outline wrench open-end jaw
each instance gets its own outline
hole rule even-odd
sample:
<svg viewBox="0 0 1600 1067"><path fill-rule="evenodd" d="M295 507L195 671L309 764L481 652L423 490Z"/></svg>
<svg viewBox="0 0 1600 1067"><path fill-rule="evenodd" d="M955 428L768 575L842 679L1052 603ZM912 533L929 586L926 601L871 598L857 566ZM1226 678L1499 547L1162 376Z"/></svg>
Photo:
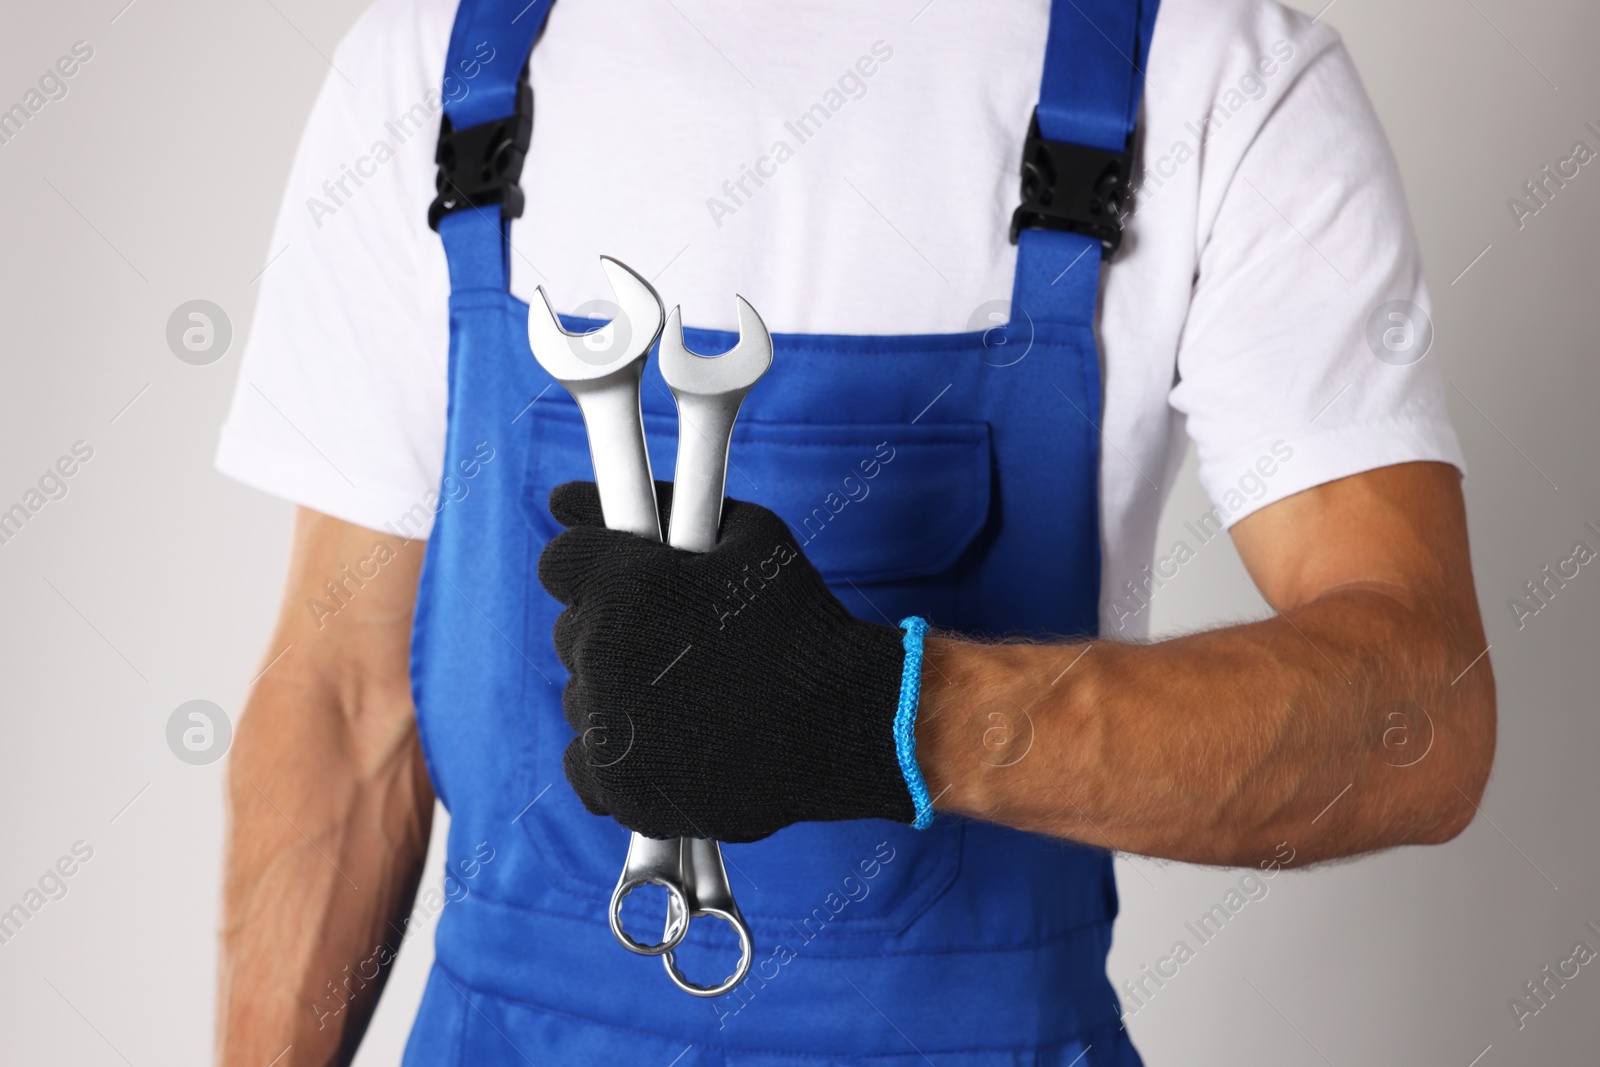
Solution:
<svg viewBox="0 0 1600 1067"><path fill-rule="evenodd" d="M640 407L640 384L647 355L662 331L664 318L662 301L648 282L623 264L606 256L600 262L617 298L620 314L606 326L591 333L571 334L562 327L541 286L529 308L527 339L537 362L574 396L584 419L605 525L657 540L662 538Z"/></svg>
<svg viewBox="0 0 1600 1067"><path fill-rule="evenodd" d="M662 302L648 282L615 259L600 258L621 310L610 324L593 333L571 334L562 327L541 287L528 312L529 345L538 363L574 396L584 420L605 525L659 541L662 534L644 432L640 402L640 385L646 358L661 331L664 319ZM683 848L678 840L656 840L633 834L623 876L612 899L609 916L612 933L630 952L659 956L676 946L685 934L692 909L685 888ZM664 939L655 945L638 942L624 931L620 912L622 897L643 884L655 884L667 892L669 901Z"/></svg>
<svg viewBox="0 0 1600 1067"><path fill-rule="evenodd" d="M680 308L673 308L661 339L658 367L679 408L678 446L668 544L692 552L710 551L718 539L732 429L746 394L771 366L773 348L770 334L753 308L740 296L737 301L740 330L736 347L717 357L704 357L690 351L684 342ZM714 916L732 925L740 940L741 954L738 966L723 982L708 987L696 984L683 977L670 947L663 955L668 976L679 988L695 996L712 997L726 993L746 977L753 957L753 937L733 897L718 842L696 838L683 840L685 887L691 917ZM676 917L677 900L669 905L669 930Z"/></svg>
<svg viewBox="0 0 1600 1067"><path fill-rule="evenodd" d="M732 429L745 396L771 366L773 349L770 335L754 308L741 297L736 297L740 330L736 347L721 355L708 358L689 351L683 337L680 308L675 307L668 318L660 345L659 368L679 408L679 437L668 541L672 546L695 552L706 552L717 543Z"/></svg>

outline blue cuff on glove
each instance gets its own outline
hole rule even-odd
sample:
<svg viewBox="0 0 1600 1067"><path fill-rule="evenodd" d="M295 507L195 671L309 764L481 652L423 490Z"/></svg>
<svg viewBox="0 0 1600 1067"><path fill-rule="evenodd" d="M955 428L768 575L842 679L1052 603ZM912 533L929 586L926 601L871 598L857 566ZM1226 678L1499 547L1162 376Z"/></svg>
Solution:
<svg viewBox="0 0 1600 1067"><path fill-rule="evenodd" d="M933 821L932 801L915 755L915 725L920 696L924 638L929 624L921 617L911 616L899 622L904 631L903 644L905 657L899 702L893 728L899 765L913 802L916 816L912 826L916 829L926 829Z"/></svg>

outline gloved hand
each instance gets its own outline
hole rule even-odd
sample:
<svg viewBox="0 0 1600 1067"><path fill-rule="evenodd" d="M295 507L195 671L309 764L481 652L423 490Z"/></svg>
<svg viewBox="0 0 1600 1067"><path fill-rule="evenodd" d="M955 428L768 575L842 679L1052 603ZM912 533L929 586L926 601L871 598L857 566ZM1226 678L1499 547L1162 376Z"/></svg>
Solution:
<svg viewBox="0 0 1600 1067"><path fill-rule="evenodd" d="M565 752L565 773L587 809L651 837L709 837L728 842L752 842L795 822L879 818L911 823L916 812L898 761L893 729L905 660L901 630L855 619L828 589L779 516L758 505L729 499L724 506L720 541L710 553L694 554L604 527L595 483L569 482L552 490L549 510L568 529L548 543L539 561L540 582L566 608L553 628L557 656L572 675L563 696L564 715L579 734ZM669 506L671 486L656 483L664 513Z"/></svg>

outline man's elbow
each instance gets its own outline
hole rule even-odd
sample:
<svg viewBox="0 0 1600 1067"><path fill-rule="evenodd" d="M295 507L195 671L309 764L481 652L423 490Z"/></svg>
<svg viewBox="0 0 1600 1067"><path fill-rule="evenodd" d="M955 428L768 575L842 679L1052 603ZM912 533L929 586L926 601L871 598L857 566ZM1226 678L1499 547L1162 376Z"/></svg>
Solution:
<svg viewBox="0 0 1600 1067"><path fill-rule="evenodd" d="M1479 814L1477 805L1482 793L1481 786L1473 792L1463 792L1454 797L1442 797L1441 810L1429 826L1413 843L1424 845L1440 845L1452 841L1467 829Z"/></svg>
<svg viewBox="0 0 1600 1067"><path fill-rule="evenodd" d="M1497 711L1493 677L1486 662L1482 666L1483 676L1474 689L1463 695L1464 699L1451 721L1459 734L1450 747L1452 756L1434 789L1436 800L1433 817L1416 844L1443 844L1453 840L1465 831L1477 818L1491 772L1497 743Z"/></svg>

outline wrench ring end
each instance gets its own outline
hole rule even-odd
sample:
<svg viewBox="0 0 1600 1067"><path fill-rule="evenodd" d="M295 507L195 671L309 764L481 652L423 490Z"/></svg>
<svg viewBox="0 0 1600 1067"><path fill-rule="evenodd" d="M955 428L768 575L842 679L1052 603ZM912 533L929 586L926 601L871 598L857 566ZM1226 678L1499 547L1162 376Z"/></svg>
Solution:
<svg viewBox="0 0 1600 1067"><path fill-rule="evenodd" d="M664 967L671 981L681 990L693 996L704 998L714 998L728 993L742 982L748 974L753 961L753 936L746 922L738 912L715 907L704 907L693 913L696 917L705 915L721 919L733 927L740 940L740 960L734 972L720 983L713 986L702 986L689 981L678 969L674 955L675 945L662 954Z"/></svg>
<svg viewBox="0 0 1600 1067"><path fill-rule="evenodd" d="M684 889L660 876L624 877L614 889L609 906L608 917L611 930L615 938L629 951L639 955L654 956L668 954L681 943L688 929L690 910ZM668 923L662 942L647 945L634 939L624 929L621 914L623 900L636 889L647 884L657 885L669 893Z"/></svg>

